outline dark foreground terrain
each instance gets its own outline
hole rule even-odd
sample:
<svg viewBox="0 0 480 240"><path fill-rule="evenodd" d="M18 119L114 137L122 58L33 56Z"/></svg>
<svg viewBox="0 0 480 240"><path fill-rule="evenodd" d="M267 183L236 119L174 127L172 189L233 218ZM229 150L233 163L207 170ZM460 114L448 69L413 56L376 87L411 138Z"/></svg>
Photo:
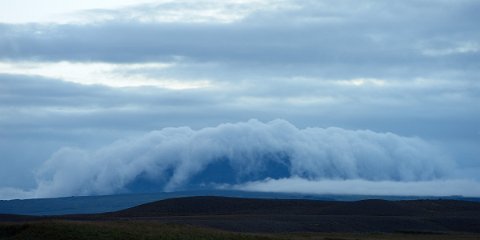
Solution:
<svg viewBox="0 0 480 240"><path fill-rule="evenodd" d="M207 228L203 228L185 225L171 224L164 224L153 221L130 221L108 222L79 222L54 220L56 221L40 221L25 223L0 223L0 239L34 239L38 240L63 239L89 240L132 239L130 240L141 239L145 240L148 239L170 240L177 239L209 239L214 240L218 239L247 240L259 240L263 239L280 240L292 239L305 240L321 239L326 240L401 240L405 239L410 240L471 240L480 239L479 235L468 233L375 233L264 233L239 233Z"/></svg>
<svg viewBox="0 0 480 240"><path fill-rule="evenodd" d="M402 201L368 200L352 202L273 199L253 199L218 197L189 197L163 200L111 213L52 216L36 216L0 215L0 239L480 239L480 203L476 202L449 200L416 200Z"/></svg>

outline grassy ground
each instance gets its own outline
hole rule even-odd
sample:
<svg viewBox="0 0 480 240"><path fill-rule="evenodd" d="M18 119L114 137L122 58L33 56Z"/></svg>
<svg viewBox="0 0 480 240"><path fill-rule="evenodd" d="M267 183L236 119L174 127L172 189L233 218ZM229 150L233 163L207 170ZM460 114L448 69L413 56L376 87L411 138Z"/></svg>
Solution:
<svg viewBox="0 0 480 240"><path fill-rule="evenodd" d="M35 239L39 240L48 239L68 239L75 240L90 239L88 240L105 239L172 239L200 239L234 239L245 240L276 239L321 240L371 240L375 239L396 240L404 239L421 240L445 240L450 239L467 240L480 239L480 235L446 234L382 234L378 233L372 234L332 233L319 233L275 234L257 234L235 233L203 228L194 227L183 225L135 221L129 222L125 221L121 222L83 222L61 221L42 221L40 222L18 223L4 223L0 224L0 239Z"/></svg>
<svg viewBox="0 0 480 240"><path fill-rule="evenodd" d="M209 229L199 228L187 226L170 224L163 224L151 222L81 222L59 221L46 221L44 222L35 222L19 224L0 224L0 239L38 239L36 240L51 239L87 240L120 239L130 240L139 239L163 239L167 240L180 239L227 239L250 240L271 239L270 237L264 236L257 236L246 234L232 233Z"/></svg>
<svg viewBox="0 0 480 240"><path fill-rule="evenodd" d="M468 234L420 234L382 233L302 233L304 234L296 233L298 234L276 235L282 239L303 240L480 240L480 235Z"/></svg>

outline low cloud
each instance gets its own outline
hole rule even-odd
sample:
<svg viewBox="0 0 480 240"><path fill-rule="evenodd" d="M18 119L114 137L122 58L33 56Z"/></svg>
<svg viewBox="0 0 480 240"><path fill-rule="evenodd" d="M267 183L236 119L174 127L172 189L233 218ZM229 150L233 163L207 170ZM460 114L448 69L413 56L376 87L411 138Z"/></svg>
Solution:
<svg viewBox="0 0 480 240"><path fill-rule="evenodd" d="M367 130L349 130L338 128L308 128L300 129L285 120L276 120L266 123L255 120L245 122L222 124L216 127L194 130L188 127L168 128L151 132L140 137L119 140L111 144L92 151L80 149L66 148L60 149L37 170L37 187L28 193L35 197L52 197L61 196L106 194L142 191L148 185L150 191L170 191L190 189L202 187L206 188L227 185L249 190L267 190L272 186L282 185L285 189L272 187L272 191L289 191L299 185L298 191L307 192L313 184L312 193L321 192L322 187L334 182L339 188L338 193L358 193L365 190L365 194L373 193L378 194L384 192L389 183L399 183L398 186L405 186L399 193L412 195L419 194L417 190L408 191L410 185L428 186L431 181L449 181L455 178L455 163L433 145L419 138L398 136L392 133L379 133ZM458 193L447 188L442 193L448 195ZM2 199L13 195L10 188L10 195L1 195ZM357 187L364 185L364 189Z"/></svg>
<svg viewBox="0 0 480 240"><path fill-rule="evenodd" d="M34 198L35 196L35 190L31 190L29 191L16 188L9 188L3 187L5 188L0 188L0 199L21 199Z"/></svg>
<svg viewBox="0 0 480 240"><path fill-rule="evenodd" d="M250 182L234 186L221 186L224 188L231 188L239 190L252 191L309 194L342 194L365 195L402 196L446 196L459 195L463 196L476 197L480 196L480 183L473 180L445 180L417 181L410 181L406 182L400 181L370 181L361 179L347 180L309 180L296 177L291 178L279 179L269 179L261 181Z"/></svg>

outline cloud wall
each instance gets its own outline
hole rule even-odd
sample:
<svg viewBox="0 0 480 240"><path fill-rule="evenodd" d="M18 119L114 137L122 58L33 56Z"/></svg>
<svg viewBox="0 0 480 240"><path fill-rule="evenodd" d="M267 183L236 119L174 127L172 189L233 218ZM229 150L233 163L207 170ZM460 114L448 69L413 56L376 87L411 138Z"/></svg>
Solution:
<svg viewBox="0 0 480 240"><path fill-rule="evenodd" d="M290 193L307 194L327 194L340 195L344 194L355 195L398 196L457 196L476 197L480 196L480 186L478 182L473 180L461 179L434 180L401 182L397 181L371 181L359 179L339 180L310 180L294 177L290 178L278 179L268 179L261 181L254 181L232 186L225 186L237 190L250 191Z"/></svg>
<svg viewBox="0 0 480 240"><path fill-rule="evenodd" d="M307 181L342 180L363 180L372 182L383 181L404 182L427 181L450 178L456 165L434 146L418 138L403 137L390 133L378 133L367 130L347 130L339 128L308 128L300 129L284 120L276 120L266 123L255 120L195 130L187 127L169 128L151 132L139 137L119 140L109 145L92 151L72 148L63 148L58 151L40 167L36 176L38 187L32 191L32 196L39 197L104 194L138 191L145 184L152 186L155 191L172 191L193 188L226 185L237 185L255 181L295 178Z"/></svg>

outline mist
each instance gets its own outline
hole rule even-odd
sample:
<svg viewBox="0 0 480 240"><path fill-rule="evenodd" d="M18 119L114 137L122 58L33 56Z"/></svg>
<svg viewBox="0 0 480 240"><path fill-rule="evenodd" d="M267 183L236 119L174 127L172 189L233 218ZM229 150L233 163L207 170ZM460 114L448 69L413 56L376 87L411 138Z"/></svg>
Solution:
<svg viewBox="0 0 480 240"><path fill-rule="evenodd" d="M422 181L371 181L360 179L338 180L309 180L296 177L281 179L268 179L261 181L255 181L233 186L223 186L226 188L246 191L269 192L294 193L312 195L310 194L353 195L398 196L425 196L434 197L453 196L476 197L480 196L480 186L478 182L473 180L466 180L450 179Z"/></svg>
<svg viewBox="0 0 480 240"><path fill-rule="evenodd" d="M195 130L188 127L168 128L150 132L138 137L121 139L100 148L92 150L65 147L55 152L36 172L37 188L29 190L13 189L2 189L2 198L25 197L50 197L160 191L172 191L196 189L231 188L261 191L279 191L290 192L294 189L304 192L311 188L318 193L328 193L331 187L321 192L322 186L328 185L333 181L342 183L331 185L339 188L338 193L351 194L359 193L358 183L401 183L414 183L456 180L456 162L445 154L437 146L417 137L405 137L390 133L379 133L368 130L350 130L339 128L298 128L285 120L278 119L267 123L256 120L234 123L227 123L216 126ZM406 187L400 193L410 195L418 195L420 191ZM446 190L441 193L446 195L459 193ZM366 191L365 193L383 193L387 191ZM284 187L279 188L274 186L279 184Z"/></svg>

